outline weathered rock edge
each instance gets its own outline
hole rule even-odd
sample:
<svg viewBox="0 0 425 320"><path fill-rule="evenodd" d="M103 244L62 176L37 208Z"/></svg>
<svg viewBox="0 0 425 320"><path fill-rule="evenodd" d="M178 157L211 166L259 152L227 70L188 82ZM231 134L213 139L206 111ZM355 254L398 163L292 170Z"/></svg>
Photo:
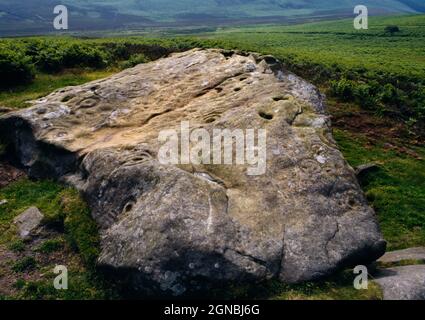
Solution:
<svg viewBox="0 0 425 320"><path fill-rule="evenodd" d="M381 236L373 210L369 207L352 168L347 164L332 137L329 118L325 111L323 97L315 87L285 70L281 63L272 57L216 50L192 50L129 69L109 78L74 87L65 88L33 103L31 108L0 117L0 132L13 144L15 156L32 177L60 179L78 188L84 196L101 231L101 253L98 265L126 275L136 289L180 295L188 291L204 288L207 284L277 278L290 284L324 277L343 267L370 263L384 254L386 245ZM180 120L189 120L192 128L203 127L211 132L212 128L266 128L268 133L267 152L267 173L262 176L246 176L247 166L213 166L209 165L163 166L156 160L159 147L157 139L160 130L180 127Z"/></svg>

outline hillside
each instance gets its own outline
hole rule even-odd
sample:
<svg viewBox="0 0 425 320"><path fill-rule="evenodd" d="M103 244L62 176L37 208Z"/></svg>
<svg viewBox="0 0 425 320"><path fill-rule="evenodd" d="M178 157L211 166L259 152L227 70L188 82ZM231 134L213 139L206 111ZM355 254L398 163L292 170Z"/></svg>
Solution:
<svg viewBox="0 0 425 320"><path fill-rule="evenodd" d="M129 0L121 1L113 0L101 1L63 0L63 4L67 5L70 12L70 31L126 29L134 29L146 27L171 27L211 25L225 25L247 23L265 23L269 22L278 23L298 22L312 19L317 20L352 16L354 7L359 3L353 0L338 1L334 0L318 1L294 0L207 0L203 1L189 0L176 1L164 0ZM58 3L53 0L35 0L24 4L10 0L1 0L0 5L0 35L7 36L25 34L38 34L52 32L53 9ZM382 1L366 0L361 3L366 4L372 14L407 13L425 12L425 4L420 0L386 0Z"/></svg>

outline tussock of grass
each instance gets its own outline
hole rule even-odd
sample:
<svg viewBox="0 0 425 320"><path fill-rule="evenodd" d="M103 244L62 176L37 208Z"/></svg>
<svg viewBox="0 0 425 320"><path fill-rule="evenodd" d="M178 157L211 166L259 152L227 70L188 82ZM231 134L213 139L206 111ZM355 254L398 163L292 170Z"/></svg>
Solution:
<svg viewBox="0 0 425 320"><path fill-rule="evenodd" d="M43 242L36 250L39 252L47 254L50 253L58 251L64 248L64 240L61 238L57 238L55 239L50 239Z"/></svg>
<svg viewBox="0 0 425 320"><path fill-rule="evenodd" d="M8 245L8 249L15 252L23 252L25 249L25 242L20 239L18 239L12 242Z"/></svg>
<svg viewBox="0 0 425 320"><path fill-rule="evenodd" d="M32 257L26 257L18 261L12 266L12 270L15 272L24 272L32 270L36 268L37 264L36 260Z"/></svg>

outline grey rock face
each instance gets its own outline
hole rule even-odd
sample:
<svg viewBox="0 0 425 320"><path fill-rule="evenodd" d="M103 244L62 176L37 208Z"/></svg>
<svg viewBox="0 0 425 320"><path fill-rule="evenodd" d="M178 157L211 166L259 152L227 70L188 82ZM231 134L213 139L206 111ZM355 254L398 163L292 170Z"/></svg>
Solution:
<svg viewBox="0 0 425 320"><path fill-rule="evenodd" d="M31 233L35 231L39 227L42 220L45 216L35 207L31 207L21 214L14 219L14 223L18 228L19 235L23 239L30 237Z"/></svg>
<svg viewBox="0 0 425 320"><path fill-rule="evenodd" d="M408 260L424 260L425 262L425 247L419 247L415 248L409 248L407 249L390 252L388 252L382 257L378 260L379 262L388 263L395 263Z"/></svg>
<svg viewBox="0 0 425 320"><path fill-rule="evenodd" d="M411 265L413 266L408 266L385 269L381 271L375 280L382 288L384 295L384 300L425 300L425 265Z"/></svg>
<svg viewBox="0 0 425 320"><path fill-rule="evenodd" d="M347 164L332 137L329 118L325 111L323 98L315 87L296 76L285 71L275 58L226 53L219 50L193 50L124 71L109 78L80 86L62 89L34 103L33 107L0 118L0 129L14 143L17 155L30 174L37 177L52 176L74 185L83 193L101 230L102 250L98 265L129 276L134 287L179 295L210 282L260 280L275 278L291 283L320 278L348 265L366 264L379 258L386 250L373 211L368 205L356 179L354 170ZM212 135L212 129L267 129L267 159L266 174L257 176L247 176L248 165L163 165L158 160L158 135L162 130L179 129L182 121L189 121L192 128L204 128Z"/></svg>

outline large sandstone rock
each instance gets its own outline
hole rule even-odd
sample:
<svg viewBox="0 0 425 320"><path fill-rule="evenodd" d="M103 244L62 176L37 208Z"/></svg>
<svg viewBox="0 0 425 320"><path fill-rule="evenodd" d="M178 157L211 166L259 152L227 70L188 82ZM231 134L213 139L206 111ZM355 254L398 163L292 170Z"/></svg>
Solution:
<svg viewBox="0 0 425 320"><path fill-rule="evenodd" d="M315 87L283 69L279 62L272 58L213 50L193 50L130 69L106 79L79 86L62 89L38 101L29 109L9 114L0 118L0 129L15 145L16 155L32 176L61 178L80 189L91 207L93 216L101 228L102 246L99 264L125 273L136 287L180 294L213 282L277 278L290 283L319 278L347 265L366 264L380 257L386 250L373 211L368 205L356 179L354 170L348 166L331 135L329 118L325 111L322 97ZM163 165L158 162L158 136L161 130L179 129L183 120L190 122L191 128L204 128L210 132L215 128L267 130L267 167L264 175L252 176L247 174L248 165Z"/></svg>

